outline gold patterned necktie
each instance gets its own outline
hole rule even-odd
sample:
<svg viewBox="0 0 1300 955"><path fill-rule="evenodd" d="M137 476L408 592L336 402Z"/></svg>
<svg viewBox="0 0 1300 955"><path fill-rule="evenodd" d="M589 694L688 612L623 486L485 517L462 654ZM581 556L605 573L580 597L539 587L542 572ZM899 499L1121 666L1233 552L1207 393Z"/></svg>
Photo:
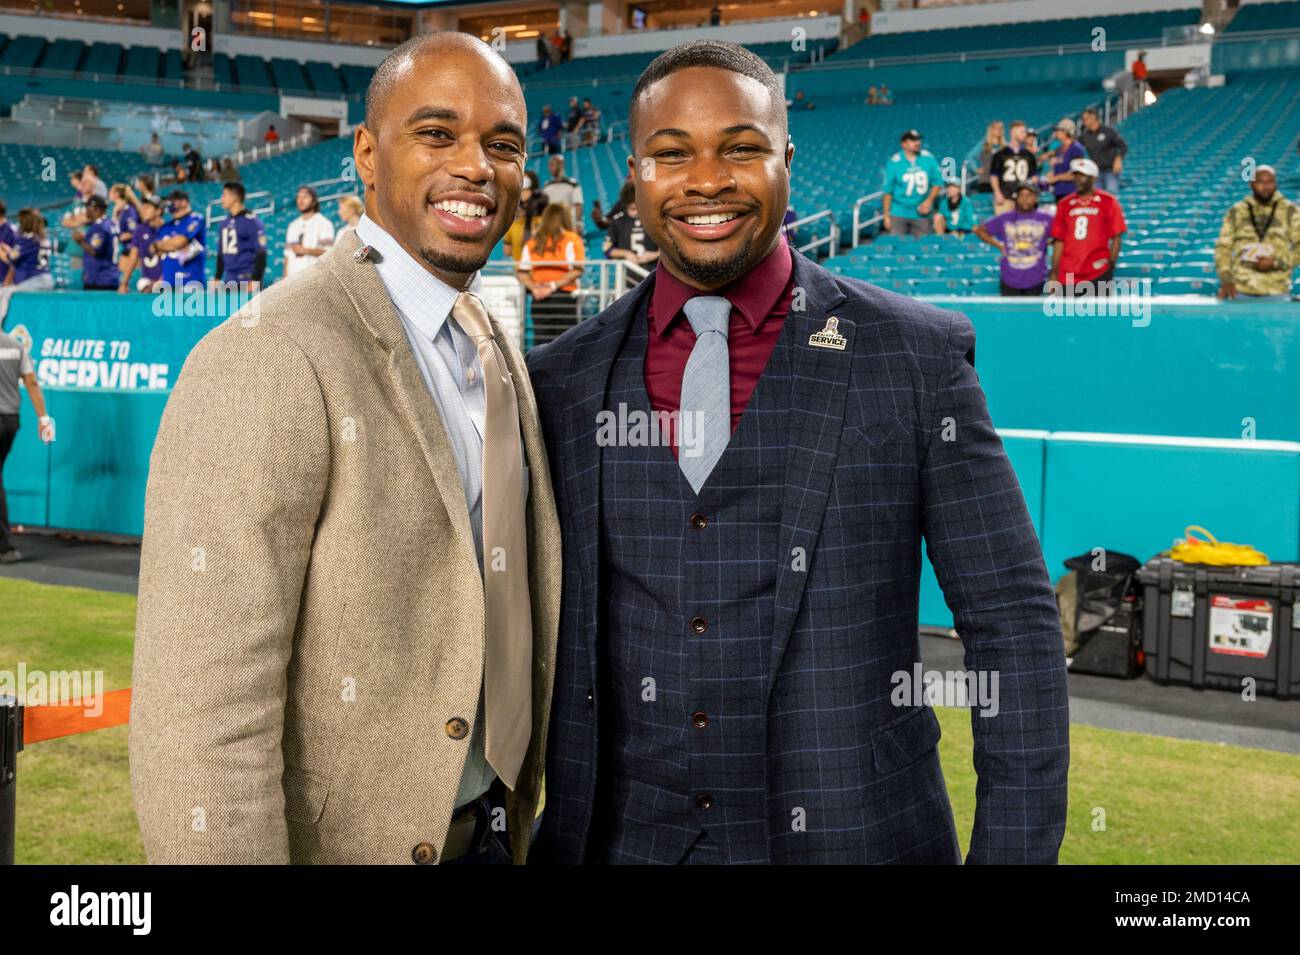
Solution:
<svg viewBox="0 0 1300 955"><path fill-rule="evenodd" d="M486 655L484 681L485 705L485 753L488 763L507 787L514 791L532 730L531 680L532 662L532 632L520 424L515 388L483 303L473 293L461 292L452 308L452 316L477 347L485 390L486 408L482 463L482 533Z"/></svg>

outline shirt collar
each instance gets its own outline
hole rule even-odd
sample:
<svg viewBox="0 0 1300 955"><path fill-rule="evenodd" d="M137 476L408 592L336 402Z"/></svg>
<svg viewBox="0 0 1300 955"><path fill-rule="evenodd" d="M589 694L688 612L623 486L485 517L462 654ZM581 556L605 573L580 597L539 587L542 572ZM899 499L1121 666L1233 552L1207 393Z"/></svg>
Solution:
<svg viewBox="0 0 1300 955"><path fill-rule="evenodd" d="M705 293L684 283L661 266L657 267L653 298L652 333L664 336L680 313L687 300L705 294L725 296L745 318L751 330L757 332L782 295L789 281L793 267L792 253L783 233L774 249L747 273L726 286L712 293Z"/></svg>
<svg viewBox="0 0 1300 955"><path fill-rule="evenodd" d="M375 267L394 305L422 334L431 340L437 337L448 317L460 291L440 279L413 258L388 232L363 213L355 229L363 245L369 246L379 253ZM475 272L467 290L481 296L482 281L480 272Z"/></svg>

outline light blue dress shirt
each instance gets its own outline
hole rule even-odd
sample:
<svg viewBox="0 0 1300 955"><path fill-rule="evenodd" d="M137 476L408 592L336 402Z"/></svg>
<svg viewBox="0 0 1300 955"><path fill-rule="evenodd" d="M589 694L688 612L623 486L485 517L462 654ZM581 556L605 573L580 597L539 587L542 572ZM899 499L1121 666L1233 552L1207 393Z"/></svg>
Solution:
<svg viewBox="0 0 1300 955"><path fill-rule="evenodd" d="M361 241L378 252L376 269L400 317L423 378L438 409L460 472L480 571L482 567L482 463L486 405L480 361L474 343L450 315L459 291L432 274L379 225L363 214L355 230ZM479 711L476 715L456 805L461 806L484 793L496 777L485 758L483 739L483 696L480 691ZM476 273L467 290L474 292L481 290L481 276ZM429 627L437 627L440 623L431 619Z"/></svg>

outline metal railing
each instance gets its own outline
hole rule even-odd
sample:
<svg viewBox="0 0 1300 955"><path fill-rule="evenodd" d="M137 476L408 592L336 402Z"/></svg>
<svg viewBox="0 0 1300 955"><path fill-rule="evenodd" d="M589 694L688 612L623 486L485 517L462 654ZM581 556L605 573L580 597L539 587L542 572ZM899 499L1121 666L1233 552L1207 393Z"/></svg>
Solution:
<svg viewBox="0 0 1300 955"><path fill-rule="evenodd" d="M336 177L303 184L317 191L317 200L321 203L351 195L358 195L360 191L360 180L355 177ZM341 186L347 184L345 188Z"/></svg>
<svg viewBox="0 0 1300 955"><path fill-rule="evenodd" d="M878 213L863 221L862 216L862 207L882 198L884 194L882 190L858 198L854 203L852 218L852 247L857 248L861 242L861 231L865 228L883 221L883 213Z"/></svg>
<svg viewBox="0 0 1300 955"><path fill-rule="evenodd" d="M795 220L784 227L793 239L792 233L800 227L824 219L829 222L829 231L828 235L798 246L797 249L802 252L807 252L826 244L830 245L830 254L834 255L838 250L839 245L840 229L836 221L834 211L830 209L826 209L819 212Z"/></svg>
<svg viewBox="0 0 1300 955"><path fill-rule="evenodd" d="M253 162L266 159L310 145L320 140L319 131L312 127L296 135L283 138L273 143L268 143L239 150L220 158L231 158L237 167Z"/></svg>
<svg viewBox="0 0 1300 955"><path fill-rule="evenodd" d="M502 279L518 277L518 263L511 259L488 261L481 271L485 279L496 280L491 293L493 316L512 315L520 317L513 331L518 335L521 349L539 340L550 340L572 325L598 314L631 289L649 274L649 270L625 259L591 259L575 261L533 261L532 267L546 267L569 270L581 268L583 273L574 280L575 291L567 294L574 298L571 306L566 299L560 308L546 307L546 300L534 301L521 283L507 284ZM524 316L530 320L533 338L531 342L525 328Z"/></svg>

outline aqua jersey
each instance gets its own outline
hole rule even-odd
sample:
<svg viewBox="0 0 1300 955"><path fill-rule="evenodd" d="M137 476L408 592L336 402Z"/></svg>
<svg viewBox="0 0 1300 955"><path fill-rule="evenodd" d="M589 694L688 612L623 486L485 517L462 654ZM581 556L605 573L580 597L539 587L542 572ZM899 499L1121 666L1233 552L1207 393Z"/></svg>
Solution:
<svg viewBox="0 0 1300 955"><path fill-rule="evenodd" d="M928 150L922 149L913 162L901 149L894 153L885 166L883 191L892 197L891 215L906 218L925 218L916 208L927 197L934 186L942 184L942 172L938 162ZM932 204L930 214L935 210Z"/></svg>

